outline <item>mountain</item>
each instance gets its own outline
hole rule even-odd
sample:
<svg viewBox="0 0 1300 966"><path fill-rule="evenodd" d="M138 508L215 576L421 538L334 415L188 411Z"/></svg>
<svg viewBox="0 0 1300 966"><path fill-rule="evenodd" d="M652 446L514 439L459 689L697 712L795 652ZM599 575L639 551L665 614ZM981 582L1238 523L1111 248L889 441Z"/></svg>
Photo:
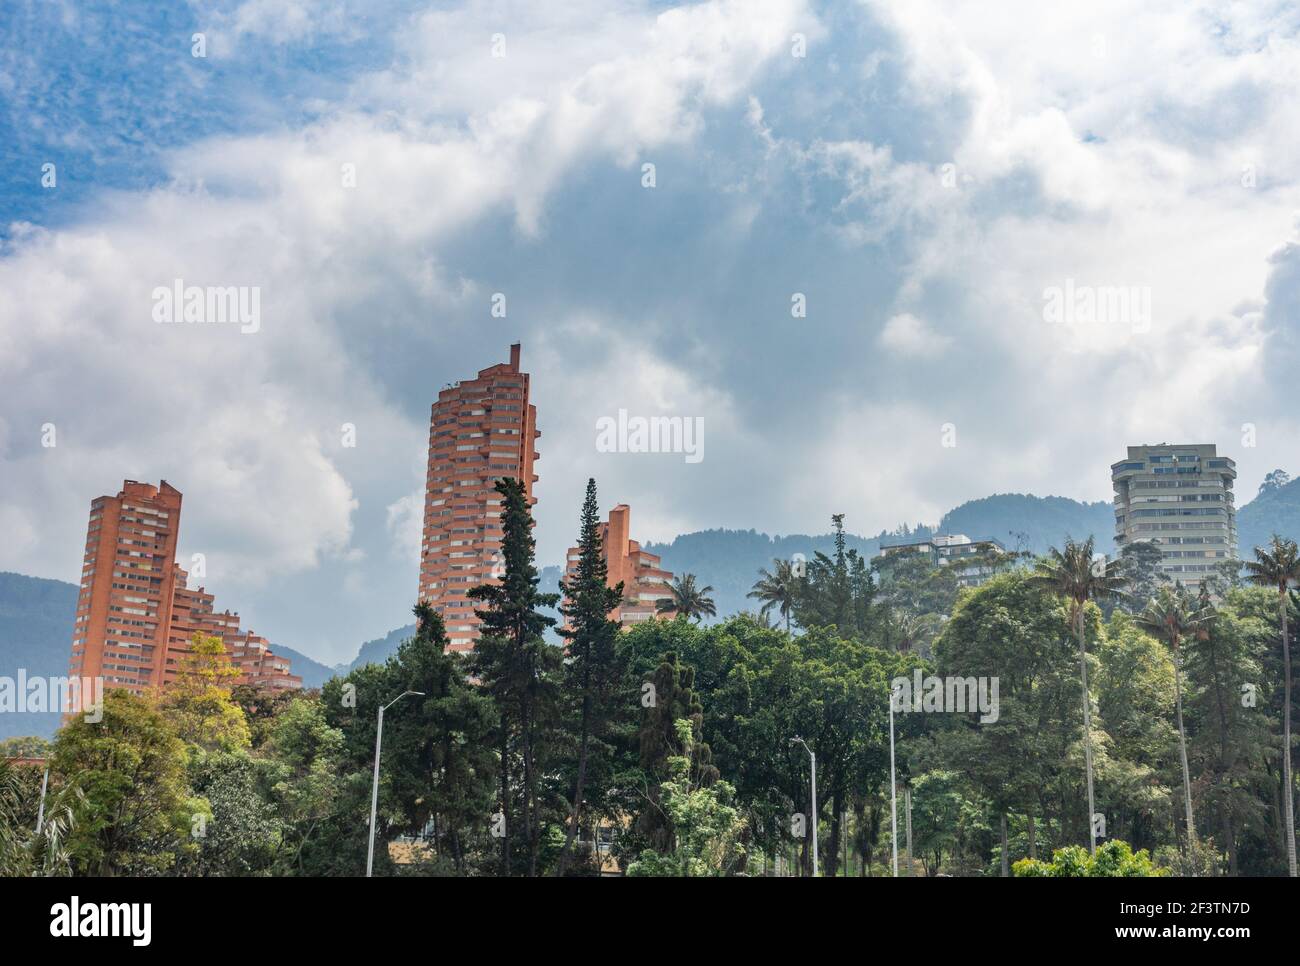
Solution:
<svg viewBox="0 0 1300 966"><path fill-rule="evenodd" d="M1105 502L1085 503L1061 497L1040 497L1024 494L998 494L961 504L943 516L938 525L904 525L869 538L846 533L846 545L870 560L885 546L921 539L940 533L962 533L974 539L996 539L1009 549L1043 553L1051 545L1060 545L1067 536L1082 539L1094 534L1099 548L1109 550L1114 527L1112 506ZM756 608L757 602L747 597L761 567L771 570L773 558L790 559L794 553L803 553L808 560L818 551L829 554L833 551L833 534L772 536L757 531L709 530L679 536L667 544L646 544L646 551L660 555L664 566L676 574L693 573L712 588L719 616Z"/></svg>
<svg viewBox="0 0 1300 966"><path fill-rule="evenodd" d="M1012 550L1026 550L1036 555L1044 553L1052 546L1059 546L1066 537L1081 541L1093 535L1097 551L1112 553L1115 524L1112 504L1104 501L1085 503L1062 497L1038 497L1026 494L996 494L964 503L944 515L937 529L938 533L963 533L975 539L993 538Z"/></svg>
<svg viewBox="0 0 1300 966"><path fill-rule="evenodd" d="M677 575L693 572L702 584L710 585L719 617L745 610L756 610L756 602L745 598L756 580L759 567L771 570L773 558L791 559L798 552L810 561L818 551L829 554L833 552L833 536L828 534L816 536L803 535L773 536L753 530L712 529L678 536L669 544L643 544L644 551L661 556L664 567ZM846 545L869 558L879 552L880 539L846 534Z"/></svg>
<svg viewBox="0 0 1300 966"><path fill-rule="evenodd" d="M24 669L29 679L38 676L46 678L65 677L68 672L73 622L79 589L76 585L60 581L31 577L0 571L0 676L16 678L19 669ZM60 714L56 712L0 713L0 739L24 735L52 736L59 725Z"/></svg>
<svg viewBox="0 0 1300 966"><path fill-rule="evenodd" d="M371 663L382 664L392 655L396 653L401 643L415 634L415 624L413 623L391 631L384 637L365 642L360 647L357 657L348 663L337 665L332 671L336 674L345 675L355 668Z"/></svg>
<svg viewBox="0 0 1300 966"><path fill-rule="evenodd" d="M1244 559L1253 559L1252 548L1268 545L1274 532L1284 537L1300 540L1300 479L1290 480L1281 470L1270 474L1253 499L1238 510L1237 518L1239 555Z"/></svg>
<svg viewBox="0 0 1300 966"><path fill-rule="evenodd" d="M293 673L302 677L304 689L311 689L320 687L336 674L336 670L315 660L300 652L283 645L273 645L272 649L278 655L288 658L291 662L291 669Z"/></svg>

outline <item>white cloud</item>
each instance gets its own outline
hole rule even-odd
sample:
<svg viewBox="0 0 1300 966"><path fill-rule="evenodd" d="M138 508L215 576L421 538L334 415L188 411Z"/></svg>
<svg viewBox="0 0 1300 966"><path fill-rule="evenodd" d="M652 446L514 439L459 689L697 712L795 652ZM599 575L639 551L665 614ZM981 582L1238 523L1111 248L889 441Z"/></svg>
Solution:
<svg viewBox="0 0 1300 966"><path fill-rule="evenodd" d="M933 357L943 352L951 343L951 339L937 332L925 321L909 313L902 313L889 318L879 338L881 343L885 348L903 355L927 357Z"/></svg>

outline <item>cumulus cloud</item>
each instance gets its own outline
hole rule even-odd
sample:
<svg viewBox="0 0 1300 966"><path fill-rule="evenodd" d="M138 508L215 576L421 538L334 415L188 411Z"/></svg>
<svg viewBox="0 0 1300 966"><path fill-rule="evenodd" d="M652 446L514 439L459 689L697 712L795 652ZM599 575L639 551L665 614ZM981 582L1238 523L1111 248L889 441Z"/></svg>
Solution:
<svg viewBox="0 0 1300 966"><path fill-rule="evenodd" d="M1060 10L1024 0L989 16L986 4L869 2L834 12L795 0L664 5L638 2L408 4L338 0L240 0L194 6L196 27L212 31L211 64L162 39L147 47L139 80L182 78L133 121L121 97L68 144L148 144L159 178L106 190L57 219L27 195L0 248L0 475L0 568L67 578L77 573L88 501L128 478L167 478L186 493L182 549L209 555L209 584L275 640L343 660L359 640L404 623L415 588L429 404L443 385L503 359L509 342L522 340L540 414L538 540L542 564L556 562L572 540L586 476L597 475L604 506L628 501L639 540L710 526L816 531L841 509L861 532L937 516L956 502L1002 489L1105 499L1108 466L1127 443L1184 436L1232 443L1244 421L1268 426L1258 451L1234 452L1246 480L1284 463L1298 436L1288 397L1295 333L1294 211L1300 206L1300 144L1290 135L1300 104L1295 12L1267 2L1211 11L1171 0ZM150 293L173 283L259 288L261 331L154 323ZM618 412L704 418L705 459L595 452L595 420ZM1150 329L1045 324L1043 291L1064 284L1147 287L1152 297ZM38 127L43 57L75 74L77 61L59 50L0 51L0 92ZM249 117L174 117L237 85L244 70L269 89L241 89ZM506 319L487 312L494 292L509 296ZM807 318L790 316L792 292L806 295ZM58 447L39 445L43 424L58 426ZM640 185L644 162L657 164L657 187ZM942 447L941 426L952 422L959 445ZM67 90L89 90L94 78L69 76ZM944 379L922 377L940 359Z"/></svg>
<svg viewBox="0 0 1300 966"><path fill-rule="evenodd" d="M901 313L890 318L881 333L880 342L885 348L903 355L929 357L941 353L952 341L938 333L923 320L909 313Z"/></svg>

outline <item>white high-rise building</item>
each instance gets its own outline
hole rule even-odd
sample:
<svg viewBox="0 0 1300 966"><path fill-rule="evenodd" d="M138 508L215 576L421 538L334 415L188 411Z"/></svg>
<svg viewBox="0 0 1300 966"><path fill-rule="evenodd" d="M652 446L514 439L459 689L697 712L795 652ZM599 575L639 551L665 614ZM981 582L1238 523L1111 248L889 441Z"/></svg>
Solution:
<svg viewBox="0 0 1300 966"><path fill-rule="evenodd" d="M1145 540L1161 548L1163 573L1193 591L1222 564L1238 557L1233 482L1237 476L1234 461L1218 455L1214 444L1128 446L1126 459L1112 465L1117 549Z"/></svg>

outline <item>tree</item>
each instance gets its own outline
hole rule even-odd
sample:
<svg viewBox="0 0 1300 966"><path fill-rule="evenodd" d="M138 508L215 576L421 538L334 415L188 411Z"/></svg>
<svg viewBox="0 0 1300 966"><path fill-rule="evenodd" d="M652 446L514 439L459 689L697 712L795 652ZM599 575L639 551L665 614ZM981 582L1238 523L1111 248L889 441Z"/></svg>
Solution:
<svg viewBox="0 0 1300 966"><path fill-rule="evenodd" d="M622 601L623 583L610 588L601 535L595 480L589 479L580 521L579 558L572 579L561 584L565 603L560 607L567 624L559 631L568 641L568 660L565 670L565 691L571 707L576 705L578 722L577 766L564 845L556 868L557 876L565 873L573 843L581 821L592 740L600 741L604 738L610 711L609 704L622 679L622 667L617 648L620 627L608 615Z"/></svg>
<svg viewBox="0 0 1300 966"><path fill-rule="evenodd" d="M14 767L0 756L0 877L65 876L74 874L66 840L75 822L75 808L81 804L76 789L58 788L48 789L43 823L40 829L36 828L39 806L40 789L44 776L40 769ZM40 741L44 739L14 739Z"/></svg>
<svg viewBox="0 0 1300 966"><path fill-rule="evenodd" d="M468 681L465 657L447 651L448 641L441 616L424 600L415 605L416 630L383 665L372 664L353 670L345 681L327 683L323 693L326 719L345 734L345 768L350 772L364 772L369 794L378 708L407 691L418 693L386 709L376 833L385 843L393 831L425 835L445 867L465 874L472 858L473 843L487 832L487 816L491 815L497 762L493 741L498 715L491 696ZM353 701L343 701L343 687L350 685Z"/></svg>
<svg viewBox="0 0 1300 966"><path fill-rule="evenodd" d="M1120 552L1118 574L1123 580L1125 593L1122 601L1129 604L1131 609L1139 611L1155 596L1161 588L1171 582L1162 566L1163 554L1158 544L1152 541L1139 540L1124 545Z"/></svg>
<svg viewBox="0 0 1300 966"><path fill-rule="evenodd" d="M100 875L146 875L167 873L181 856L196 849L190 835L197 804L189 799L185 773L185 746L161 713L150 703L123 690L110 690L103 696L103 720L93 724L78 716L57 733L50 773L83 796L73 810L74 821L66 843L77 873Z"/></svg>
<svg viewBox="0 0 1300 966"><path fill-rule="evenodd" d="M1291 665L1288 623L1288 588L1300 581L1300 553L1294 540L1283 539L1274 533L1270 547L1254 549L1256 560L1246 561L1244 565L1252 582L1261 586L1276 587L1278 594L1278 613L1283 659L1283 791L1287 862L1290 877L1297 877L1295 828L1293 805L1294 793L1291 774Z"/></svg>
<svg viewBox="0 0 1300 966"><path fill-rule="evenodd" d="M928 645L939 622L933 614L917 615L900 610L891 610L888 616L890 627L890 640L894 649L901 653L907 653Z"/></svg>
<svg viewBox="0 0 1300 966"><path fill-rule="evenodd" d="M206 749L231 751L248 748L252 739L242 708L232 699L232 684L241 674L227 659L222 641L219 637L205 635L196 631L191 639L190 652L180 660L175 681L164 690L162 708L178 734L186 743Z"/></svg>
<svg viewBox="0 0 1300 966"><path fill-rule="evenodd" d="M697 587L695 574L686 573L676 578L669 586L670 597L656 601L656 612L664 614L675 613L678 619L698 621L704 617L716 616L716 607L712 598L708 596L715 589L711 586Z"/></svg>
<svg viewBox="0 0 1300 966"><path fill-rule="evenodd" d="M1096 837L1094 825L1095 803L1093 783L1093 745L1091 729L1091 701L1087 681L1086 643L1084 629L1084 609L1089 600L1103 600L1120 595L1123 579L1118 575L1115 561L1099 567L1094 560L1094 540L1090 537L1081 544L1068 539L1063 551L1051 547L1047 556L1036 561L1032 579L1039 585L1064 598L1067 603L1069 622L1077 634L1082 697L1085 758L1087 785L1090 855L1096 853Z"/></svg>
<svg viewBox="0 0 1300 966"><path fill-rule="evenodd" d="M674 832L672 817L663 806L660 787L673 776L672 759L687 755L691 769L689 777L693 787L707 787L720 776L712 761L712 749L702 740L703 708L695 692L695 671L680 663L677 654L670 652L664 655L652 678L649 704L644 704L638 737L644 801L633 830L655 851L664 852L670 850ZM677 722L685 720L691 725L690 743L684 741Z"/></svg>
<svg viewBox="0 0 1300 966"><path fill-rule="evenodd" d="M192 757L189 770L192 790L208 805L203 821L195 830L198 849L187 864L194 874L209 876L244 876L268 873L272 869L284 828L273 804L262 796L259 762L242 753L218 752L200 752Z"/></svg>
<svg viewBox="0 0 1300 966"><path fill-rule="evenodd" d="M280 714L268 745L270 759L266 781L269 796L283 825L281 846L277 858L277 872L303 875L354 874L364 864L370 773L349 772L345 767L345 738L342 730L329 726L324 705L328 699L323 693L321 701L299 696ZM336 677L325 688L336 696L341 685Z"/></svg>
<svg viewBox="0 0 1300 966"><path fill-rule="evenodd" d="M661 851L646 849L627 869L629 877L654 876L699 877L724 875L743 856L744 848L740 841L745 824L734 804L735 791L726 781L717 780L701 785L694 760L695 726L691 720L679 719L674 723L677 740L683 753L667 758L669 777L661 784L659 805L666 817L671 834L668 846Z"/></svg>
<svg viewBox="0 0 1300 966"><path fill-rule="evenodd" d="M951 720L933 736L939 769L959 773L997 815L1024 815L1030 856L1035 856L1041 821L1046 828L1055 810L1063 827L1066 816L1065 765L1079 734L1080 708L1071 698L1078 681L1069 638L1061 636L1059 602L1023 569L995 576L961 598L934 645L936 674L949 677L998 679L998 719L980 722L978 713L942 716ZM1096 608L1089 610L1088 618L1096 620ZM1009 845L1003 842L1003 854L1009 854ZM902 715L900 721L921 716Z"/></svg>
<svg viewBox="0 0 1300 966"><path fill-rule="evenodd" d="M1138 625L1169 647L1173 657L1175 676L1175 702L1185 805L1185 815L1189 850L1194 850L1196 838L1186 737L1183 718L1182 674L1182 642L1190 634L1194 634L1200 625L1212 619L1212 611L1196 608L1186 591L1180 587L1175 591L1163 586L1137 619Z"/></svg>
<svg viewBox="0 0 1300 966"><path fill-rule="evenodd" d="M1185 667L1189 689L1187 710L1201 741L1191 749L1198 760L1202 823L1215 830L1215 837L1227 850L1229 874L1239 874L1243 840L1272 841L1275 847L1262 854L1285 856L1283 836L1271 837L1265 827L1265 799L1274 797L1278 790L1267 770L1273 759L1270 719L1261 708L1243 707L1242 684L1263 680L1262 659L1273 643L1272 602L1265 590L1252 588L1229 591L1221 602L1213 620L1202 623L1186 646ZM1276 874L1277 869L1253 867L1250 873Z"/></svg>
<svg viewBox="0 0 1300 966"><path fill-rule="evenodd" d="M790 617L798 593L799 579L795 574L795 568L790 560L774 559L774 571L770 573L765 569L759 569L759 579L746 597L763 601L760 612L765 615L774 607L785 621L787 634L790 630Z"/></svg>
<svg viewBox="0 0 1300 966"><path fill-rule="evenodd" d="M1055 851L1051 863L1032 859L1023 859L1013 864L1014 875L1018 877L1160 877L1169 875L1168 870L1156 867L1146 849L1134 853L1128 843L1118 840L1111 840L1102 845L1091 858L1080 846L1069 846Z"/></svg>
<svg viewBox="0 0 1300 966"><path fill-rule="evenodd" d="M866 563L856 551L847 549L843 526L844 514L834 514L832 518L834 533L834 554L830 557L819 551L809 563L794 609L794 617L804 627L837 627L841 636L866 641L870 631L875 585Z"/></svg>
<svg viewBox="0 0 1300 966"><path fill-rule="evenodd" d="M502 517L504 573L500 582L473 587L466 596L485 605L474 611L481 621L481 635L470 660L470 670L496 704L499 717L498 740L500 754L502 811L507 833L502 839L502 873L510 873L509 831L511 823L510 756L512 741L518 752L522 770L524 838L528 876L537 875L540 829L537 764L540 736L557 711L557 680L562 660L561 650L546 643L542 633L556 621L539 610L557 605L559 594L539 593L532 520L522 482L503 478L494 487L503 499Z"/></svg>

